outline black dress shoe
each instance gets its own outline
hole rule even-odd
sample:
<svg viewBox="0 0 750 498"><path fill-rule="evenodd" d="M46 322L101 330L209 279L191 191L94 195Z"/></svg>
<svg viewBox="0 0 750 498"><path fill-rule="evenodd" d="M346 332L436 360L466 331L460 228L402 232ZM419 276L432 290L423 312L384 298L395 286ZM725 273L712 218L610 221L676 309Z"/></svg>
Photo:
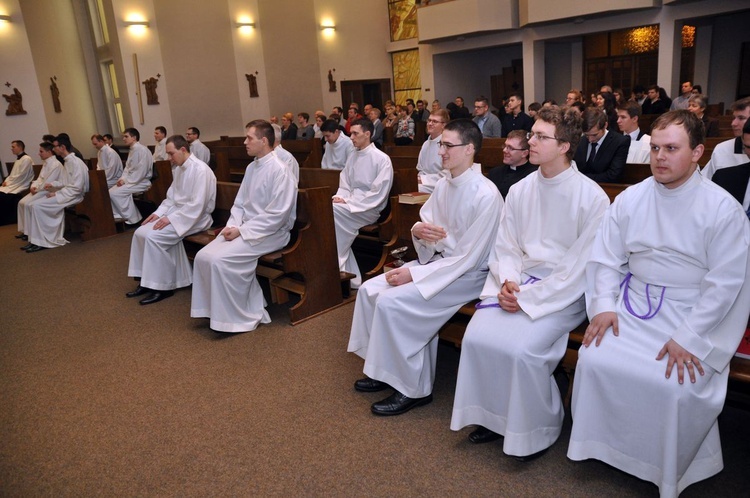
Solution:
<svg viewBox="0 0 750 498"><path fill-rule="evenodd" d="M383 382L366 377L356 381L354 385L355 390L362 392L376 392L384 390L390 387L389 385Z"/></svg>
<svg viewBox="0 0 750 498"><path fill-rule="evenodd" d="M25 245L21 247L20 246L20 250L25 251L29 249L35 245L31 243L29 243Z"/></svg>
<svg viewBox="0 0 750 498"><path fill-rule="evenodd" d="M397 391L390 396L373 404L371 408L372 413L376 415L385 416L399 415L405 413L413 408L428 404L434 399L431 394L422 398L410 398Z"/></svg>
<svg viewBox="0 0 750 498"><path fill-rule="evenodd" d="M14 238L19 239L25 241L29 240L28 239L28 236L24 234L19 234L14 236L16 237Z"/></svg>
<svg viewBox="0 0 750 498"><path fill-rule="evenodd" d="M150 289L138 285L135 290L126 293L126 297L129 298L136 297L152 292Z"/></svg>
<svg viewBox="0 0 750 498"><path fill-rule="evenodd" d="M545 449L533 454L525 456L514 456L515 459L520 462L529 462L534 460L540 457L546 453L547 452L549 448L545 448Z"/></svg>
<svg viewBox="0 0 750 498"><path fill-rule="evenodd" d="M469 434L468 438L471 443L478 444L486 443L494 441L502 438L502 435L495 432L482 426L478 426L473 432Z"/></svg>
<svg viewBox="0 0 750 498"><path fill-rule="evenodd" d="M149 296L138 302L142 305L147 305L151 304L156 303L174 295L174 291L155 291Z"/></svg>
<svg viewBox="0 0 750 498"><path fill-rule="evenodd" d="M32 244L27 250L26 248L26 253L33 253L47 249L47 248L40 246L34 245Z"/></svg>

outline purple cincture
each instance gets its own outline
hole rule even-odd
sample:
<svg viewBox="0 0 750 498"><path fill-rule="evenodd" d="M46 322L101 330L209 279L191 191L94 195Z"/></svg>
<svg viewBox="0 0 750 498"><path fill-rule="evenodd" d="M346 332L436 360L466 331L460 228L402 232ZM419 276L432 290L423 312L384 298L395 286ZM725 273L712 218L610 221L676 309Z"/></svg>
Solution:
<svg viewBox="0 0 750 498"><path fill-rule="evenodd" d="M650 284L646 284L646 296L648 304L648 310L645 315L638 315L631 306L629 296L629 283L633 273L628 272L628 273L620 285L621 290L624 285L623 296L623 300L626 308L629 313L637 318L645 320L651 319L657 315L663 303L666 287L662 287L662 289L658 305L655 310L652 307L650 300L649 290Z"/></svg>

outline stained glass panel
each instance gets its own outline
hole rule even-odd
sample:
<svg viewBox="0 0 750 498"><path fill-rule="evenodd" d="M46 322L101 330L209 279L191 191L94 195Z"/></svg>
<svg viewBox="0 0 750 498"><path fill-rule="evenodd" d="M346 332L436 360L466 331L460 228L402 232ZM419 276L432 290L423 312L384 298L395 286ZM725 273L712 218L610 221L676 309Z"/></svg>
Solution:
<svg viewBox="0 0 750 498"><path fill-rule="evenodd" d="M389 0L388 3L391 41L396 41L414 38L418 37L417 28L417 8L415 4L415 0Z"/></svg>

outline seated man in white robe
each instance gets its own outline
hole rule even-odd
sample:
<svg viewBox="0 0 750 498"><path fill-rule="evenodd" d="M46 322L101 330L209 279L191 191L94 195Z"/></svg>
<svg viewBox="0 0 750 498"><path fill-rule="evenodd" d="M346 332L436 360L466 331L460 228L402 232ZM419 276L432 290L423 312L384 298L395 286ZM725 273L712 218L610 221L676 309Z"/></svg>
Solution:
<svg viewBox="0 0 750 498"><path fill-rule="evenodd" d="M123 167L122 161L118 153L107 144L102 135L94 134L91 138L92 145L97 149L97 170L104 170L107 181L108 188L114 187L122 175Z"/></svg>
<svg viewBox="0 0 750 498"><path fill-rule="evenodd" d="M45 184L54 182L58 180L61 174L63 168L62 164L58 161L53 149L55 148L51 142L43 142L39 144L39 156L43 161L42 167L37 178L31 183L29 193L20 200L17 210L17 221L19 234L14 237L28 242L28 232L25 221L30 203L45 197L47 192L44 188Z"/></svg>
<svg viewBox="0 0 750 498"><path fill-rule="evenodd" d="M587 307L591 321L585 333L576 368L572 405L573 422L568 457L574 460L597 459L658 486L661 497L675 497L689 485L718 473L723 466L717 419L724 405L730 361L743 335L750 311L750 286L748 282L748 249L750 245L750 224L739 203L726 192L697 172L697 162L703 153L704 128L700 119L687 111L674 111L661 115L653 124L651 142L651 177L619 194L610 208L598 232L587 268Z"/></svg>
<svg viewBox="0 0 750 498"><path fill-rule="evenodd" d="M339 187L336 194L332 199L337 248L340 271L355 274L354 278L350 281L352 288L358 288L362 282L361 273L351 246L358 234L359 229L378 220L380 213L387 203L393 179L393 171L390 157L378 149L369 141L374 127L369 119L359 119L351 124L351 140L356 150L349 157L339 179Z"/></svg>
<svg viewBox="0 0 750 498"><path fill-rule="evenodd" d="M123 220L130 225L134 225L140 221L142 217L133 200L133 194L144 192L150 187L153 170L153 158L148 148L139 143L140 135L136 128L127 128L123 135L123 140L130 149L123 172L120 178L109 192L115 220Z"/></svg>
<svg viewBox="0 0 750 498"><path fill-rule="evenodd" d="M190 145L190 152L200 160L209 165L210 157L210 151L208 147L200 141L200 130L195 127L189 127L186 132L186 138Z"/></svg>
<svg viewBox="0 0 750 498"><path fill-rule="evenodd" d="M646 164L650 162L650 136L639 128L639 121L642 111L640 105L633 101L627 101L617 108L617 123L620 131L625 135L629 135L631 140L626 161L627 164Z"/></svg>
<svg viewBox="0 0 750 498"><path fill-rule="evenodd" d="M584 269L597 228L609 202L608 197L596 183L579 172L572 158L581 134L582 117L577 110L550 106L541 109L529 135L530 163L539 165L539 169L509 188L489 265L489 274L480 295L482 301L467 327L463 340L451 426L452 431L471 425L478 427L468 436L471 443L484 443L504 437L503 452L524 461L540 455L556 441L562 430L564 412L561 395L552 374L566 351L568 334L585 319L584 293L585 287Z"/></svg>
<svg viewBox="0 0 750 498"><path fill-rule="evenodd" d="M482 135L477 125L469 119L451 121L443 132L440 150L448 176L439 180L432 195L420 210L420 220L411 229L418 260L367 281L357 294L348 351L353 352L365 359L364 373L368 376L355 382L355 390L373 393L391 387L396 391L390 396L372 405L371 410L375 415L398 415L431 401L436 365L439 328L463 305L478 296L487 276L487 261L494 238L503 202L494 184L471 168L474 155L481 149Z"/></svg>
<svg viewBox="0 0 750 498"><path fill-rule="evenodd" d="M140 301L141 306L158 302L173 295L175 290L192 284L192 270L182 243L184 237L210 228L213 221L211 215L215 207L216 189L216 179L212 170L189 152L189 144L181 135L175 135L166 140L166 153L172 165L173 180L164 200L154 213L147 217L134 233L132 238L128 276L139 278L140 282L136 289L126 294L129 298L150 294Z"/></svg>
<svg viewBox="0 0 750 498"><path fill-rule="evenodd" d="M354 152L355 148L350 138L340 130L338 123L334 120L326 120L321 127L322 134L325 141L323 155L321 165L322 169L334 169L343 170L346 165L350 155Z"/></svg>
<svg viewBox="0 0 750 498"><path fill-rule="evenodd" d="M54 143L53 151L64 158L65 163L62 168L59 179L45 184L44 189L47 193L42 197L28 204L26 208L25 223L29 244L21 248L28 253L33 253L44 249L59 247L69 242L64 238L65 214L65 208L80 203L89 187L89 175L87 166L70 150L71 145L69 139L57 136Z"/></svg>
<svg viewBox="0 0 750 498"><path fill-rule="evenodd" d="M701 172L705 178L710 179L717 170L728 167L737 166L746 162L746 156L741 137L743 128L745 124L750 118L750 97L745 97L733 103L730 108L732 112L733 118L731 125L733 134L735 138L721 142L714 149L710 159Z"/></svg>
<svg viewBox="0 0 750 498"><path fill-rule="evenodd" d="M17 210L19 202L32 181L34 176L33 165L33 161L29 155L25 153L25 144L20 140L15 140L11 142L11 150L17 158L9 175L0 186L0 225L5 225L17 223Z"/></svg>
<svg viewBox="0 0 750 498"><path fill-rule="evenodd" d="M154 162L168 159L168 155L167 155L166 151L167 129L163 126L157 126L154 131L155 145L153 155L152 155Z"/></svg>
<svg viewBox="0 0 750 498"><path fill-rule="evenodd" d="M281 140L282 130L280 125L276 124L272 124L274 131L275 144L274 151L277 157L288 166L296 181L298 184L299 178L299 164L295 157L288 151L282 147Z"/></svg>
<svg viewBox="0 0 750 498"><path fill-rule="evenodd" d="M442 167L442 158L439 151L439 145L444 127L450 120L449 113L442 108L430 114L427 120L426 130L429 135L423 144L419 154L416 168L418 172L417 177L419 191L429 193L433 191L438 180L446 176Z"/></svg>
<svg viewBox="0 0 750 498"><path fill-rule="evenodd" d="M296 220L297 183L287 165L280 161L273 151L274 131L269 122L256 120L247 124L245 145L249 156L256 157L247 168L226 226L214 240L197 253L194 263L194 277L191 310L191 317L210 317L210 328L215 331L232 333L252 331L261 323L270 323L262 290L256 279L255 271L259 257L282 248L290 241L290 232Z"/></svg>

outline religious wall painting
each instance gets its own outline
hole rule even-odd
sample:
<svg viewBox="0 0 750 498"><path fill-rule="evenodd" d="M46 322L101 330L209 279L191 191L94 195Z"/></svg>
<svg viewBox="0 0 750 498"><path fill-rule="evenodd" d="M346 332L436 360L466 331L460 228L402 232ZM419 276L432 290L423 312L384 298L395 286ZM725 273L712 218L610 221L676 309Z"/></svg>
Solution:
<svg viewBox="0 0 750 498"><path fill-rule="evenodd" d="M249 92L250 98L255 98L259 97L258 87L257 83L257 79L258 71L255 71L255 73L245 74L249 87Z"/></svg>
<svg viewBox="0 0 750 498"><path fill-rule="evenodd" d="M417 8L415 0L388 0L389 18L391 41L397 41L415 38L418 36L417 25Z"/></svg>
<svg viewBox="0 0 750 498"><path fill-rule="evenodd" d="M158 81L161 75L159 73L154 77L150 77L141 83L145 86L147 98L147 105L159 105L159 99L158 95L156 91L158 86Z"/></svg>
<svg viewBox="0 0 750 498"><path fill-rule="evenodd" d="M392 53L392 63L394 86L394 96L397 104L404 104L408 98L416 100L421 99L421 80L419 60L419 49L403 51Z"/></svg>

